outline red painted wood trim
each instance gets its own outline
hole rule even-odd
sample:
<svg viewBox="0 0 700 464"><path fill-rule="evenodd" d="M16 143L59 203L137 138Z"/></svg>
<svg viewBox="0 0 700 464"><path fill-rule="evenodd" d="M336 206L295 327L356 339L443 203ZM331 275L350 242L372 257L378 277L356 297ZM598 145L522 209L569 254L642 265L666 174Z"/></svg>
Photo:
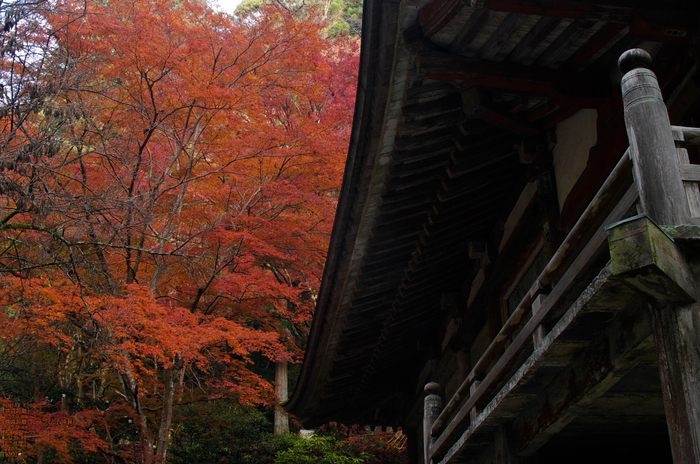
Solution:
<svg viewBox="0 0 700 464"><path fill-rule="evenodd" d="M485 0L483 6L491 10L517 13L531 15L535 15L555 17L571 19L584 19L596 17L625 18L632 17L631 9L627 8L604 8L598 5L560 1L534 0Z"/></svg>
<svg viewBox="0 0 700 464"><path fill-rule="evenodd" d="M547 69L538 69L530 67L464 59L445 54L432 53L420 55L417 61L418 69L425 77L438 80L467 82L474 85L546 94L554 105L565 107L598 108L608 92L602 86L598 87L595 76L578 73L563 72Z"/></svg>
<svg viewBox="0 0 700 464"><path fill-rule="evenodd" d="M422 9L419 15L419 21L423 29L423 33L426 38L430 38L438 32L450 22L459 11L463 8L464 4L461 0L433 0Z"/></svg>
<svg viewBox="0 0 700 464"><path fill-rule="evenodd" d="M571 70L577 70L587 62L600 50L612 40L619 32L625 28L625 24L615 23L608 23L601 27L588 41L585 45L580 48L568 59L563 68Z"/></svg>

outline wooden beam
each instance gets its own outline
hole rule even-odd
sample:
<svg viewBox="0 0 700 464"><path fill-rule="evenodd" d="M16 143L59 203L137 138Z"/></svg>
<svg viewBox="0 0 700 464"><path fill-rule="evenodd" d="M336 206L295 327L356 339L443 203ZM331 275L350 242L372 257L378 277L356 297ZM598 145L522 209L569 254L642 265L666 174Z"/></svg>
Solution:
<svg viewBox="0 0 700 464"><path fill-rule="evenodd" d="M605 393L639 362L640 358L653 348L653 342L650 311L645 308L633 308L615 319L607 329L591 341L586 350L582 353L560 374L554 379L540 396L539 400L521 414L514 422L515 445L519 455L531 455L581 413L583 409Z"/></svg>
<svg viewBox="0 0 700 464"><path fill-rule="evenodd" d="M456 431L468 420L466 412L478 402L484 402L487 395L511 366L524 344L531 341L531 335L573 283L574 277L580 273L594 256L598 256L605 245L605 233L600 227L559 280L545 301L546 307L533 316L516 336L512 343L507 344L507 340L518 328L540 286L539 280L533 286L528 294L518 306L482 357L475 365L470 375L459 388L454 398L450 400L434 426L434 433L441 433L434 447L433 453L442 452L441 448L445 447ZM625 196L608 216L606 222L613 222L627 211L636 198L636 189L630 188ZM470 398L462 405L460 400L467 396L467 386L475 373L484 372L493 360L497 360L486 376L478 392ZM569 255L573 246L565 242L556 254ZM548 266L556 267L569 260L555 256ZM539 279L545 279L554 272L550 269L545 269ZM452 412L458 409L456 415L448 419ZM587 210L586 214L595 214ZM575 237L579 233L571 232ZM587 225L589 221L583 221Z"/></svg>
<svg viewBox="0 0 700 464"><path fill-rule="evenodd" d="M399 137L410 135L418 135L431 132L440 129L455 126L467 119L460 107L451 111L421 119L415 118L409 122L402 122L398 125L397 130Z"/></svg>
<svg viewBox="0 0 700 464"><path fill-rule="evenodd" d="M693 274L672 239L645 215L638 215L607 227L610 252L614 274L635 290L654 306L660 309L672 303L688 303L696 300Z"/></svg>
<svg viewBox="0 0 700 464"><path fill-rule="evenodd" d="M572 19L615 20L619 21L631 18L632 14L632 10L628 7L616 8L597 5L592 2L574 2L555 0L478 0L472 3L477 7L481 7L495 11L513 12L514 13Z"/></svg>
<svg viewBox="0 0 700 464"><path fill-rule="evenodd" d="M419 22L423 29L423 33L426 38L430 38L438 32L451 21L454 17L464 6L463 0L432 0L422 8L418 16Z"/></svg>
<svg viewBox="0 0 700 464"><path fill-rule="evenodd" d="M444 455L442 463L470 462L471 452L464 449L470 445L476 445L472 450L478 449L479 444L483 443L484 432L495 426L514 420L514 412L520 415L534 399L526 392L523 396L522 386L528 391L528 384L540 369L553 365L558 366L556 371L560 373L577 358L572 358L573 354L561 353L560 349L565 348L565 352L570 353L571 341L565 336L568 330L575 329L579 317L596 312L618 313L626 308L636 311L641 300L627 287L613 278L611 266L607 265L571 305L565 313L546 336L540 345L502 386L498 392L486 405L483 411L461 436L452 436L449 441L455 444L444 452L436 453L437 442L434 448L434 455ZM632 318L628 317L628 310L619 319L625 326L630 325ZM610 355L621 351L622 346L618 345ZM465 410L471 403L471 397L464 403ZM531 393L544 393L540 387ZM603 329L595 333L605 333L608 329ZM625 344L632 340L626 339ZM582 346L589 346L585 342Z"/></svg>
<svg viewBox="0 0 700 464"><path fill-rule="evenodd" d="M472 2L474 7L484 8L488 10L565 19L604 21L610 23L624 24L629 26L631 30L637 37L658 42L683 42L691 39L695 15L693 10L686 6L682 8L664 8L655 1L631 1L626 5L622 5L618 2L603 1L599 2L589 2L549 0L477 0ZM665 13L664 19L670 23L663 23L658 13L661 9ZM672 17L668 20L669 13Z"/></svg>
<svg viewBox="0 0 700 464"><path fill-rule="evenodd" d="M453 40L449 49L453 52L458 52L469 46L492 16L492 12L485 9L476 9L471 15L462 28Z"/></svg>
<svg viewBox="0 0 700 464"><path fill-rule="evenodd" d="M516 454L513 432L509 424L502 424L496 431L494 435L495 455L495 464L519 464L524 461Z"/></svg>
<svg viewBox="0 0 700 464"><path fill-rule="evenodd" d="M561 71L470 59L439 52L418 53L417 60L418 71L428 78L445 81L458 81L480 86L545 94L557 106L596 108L602 104L608 91L607 84L603 83L599 75Z"/></svg>
<svg viewBox="0 0 700 464"><path fill-rule="evenodd" d="M622 79L622 89L628 133L635 163L635 172L643 208L652 218L664 225L678 226L688 222L690 215L684 187L678 164L678 158L666 109L655 75L648 68L652 60L646 51L637 49L626 52L619 59L620 68L625 74ZM674 463L700 463L700 365L700 302L684 303L670 301L662 308L653 312L655 337L666 416ZM700 267L697 261L685 261L684 256L677 256L667 242L657 251L657 268L664 268L658 263L664 263L674 269L663 269L666 276L675 274L672 281L695 298L697 283ZM679 265L692 266L691 276L683 278ZM691 291L679 284L690 278ZM646 289L636 289L643 294Z"/></svg>
<svg viewBox="0 0 700 464"><path fill-rule="evenodd" d="M467 160L458 164L447 166L447 174L450 179L477 172L487 166L508 160L515 156L515 150L511 143L507 142L500 146L496 146L486 152L475 154L471 154Z"/></svg>
<svg viewBox="0 0 700 464"><path fill-rule="evenodd" d="M700 182L700 165L688 164L683 164L679 166L682 180L688 182Z"/></svg>
<svg viewBox="0 0 700 464"><path fill-rule="evenodd" d="M520 63L532 54L537 48L556 28L559 23L557 18L542 16L537 22L519 42L511 52L508 57L508 62Z"/></svg>
<svg viewBox="0 0 700 464"><path fill-rule="evenodd" d="M521 26L525 23L528 18L528 16L511 13L501 22L496 30L484 44L481 48L479 55L483 59L491 60L498 54L502 47L508 43Z"/></svg>
<svg viewBox="0 0 700 464"><path fill-rule="evenodd" d="M396 138L394 144L394 149L397 151L410 151L427 148L449 140L452 140L456 134L456 130L450 127L446 128L440 129L431 132L414 135L410 134L401 136Z"/></svg>
<svg viewBox="0 0 700 464"><path fill-rule="evenodd" d="M423 119L433 116L444 114L461 108L461 102L456 92L449 94L441 98L428 101L423 101L402 107L402 123L409 122L414 122L418 123Z"/></svg>
<svg viewBox="0 0 700 464"><path fill-rule="evenodd" d="M435 82L428 84L417 84L405 91L405 100L407 105L411 105L421 103L432 101L448 95L458 93L458 89L450 83L442 82Z"/></svg>
<svg viewBox="0 0 700 464"><path fill-rule="evenodd" d="M687 146L700 145L700 128L694 127L675 126L671 126L672 130L674 133L674 139L677 145L683 146ZM682 137L675 135L677 134L682 134Z"/></svg>
<svg viewBox="0 0 700 464"><path fill-rule="evenodd" d="M671 304L659 311L652 312L654 332L658 355L659 366L666 416L674 462L680 464L700 463L700 326L700 304L696 302L689 305ZM693 267L697 275L700 269L697 264Z"/></svg>
<svg viewBox="0 0 700 464"><path fill-rule="evenodd" d="M398 165L416 162L445 154L449 154L456 149L454 141L450 139L447 139L433 144L423 146L415 149L403 150L397 150L394 152L393 159L394 165Z"/></svg>
<svg viewBox="0 0 700 464"><path fill-rule="evenodd" d="M692 34L692 27L685 25L669 25L661 23L654 23L641 17L636 11L630 23L630 29L633 34L644 39L659 42L682 42L689 41ZM683 19L687 20L692 17L692 13L688 11Z"/></svg>
<svg viewBox="0 0 700 464"><path fill-rule="evenodd" d="M535 138L543 135L542 130L530 125L528 121L520 120L511 113L495 109L488 95L482 89L475 87L471 87L462 91L462 105L465 115L470 118L478 118L488 123L493 126L502 128L513 134L522 136Z"/></svg>
<svg viewBox="0 0 700 464"><path fill-rule="evenodd" d="M517 119L498 111L484 107L482 107L474 111L474 115L483 120L497 127L501 127L511 133L527 137L539 137L543 135L543 133L540 129L533 127L526 123L517 120Z"/></svg>
<svg viewBox="0 0 700 464"><path fill-rule="evenodd" d="M589 61L597 53L605 46L619 33L624 29L625 25L617 23L607 23L600 28L595 34L564 63L563 68L571 70L577 70Z"/></svg>
<svg viewBox="0 0 700 464"><path fill-rule="evenodd" d="M588 19L577 19L572 22L559 34L556 37L537 58L536 64L544 68L550 69L569 52L570 47L572 43L576 43L582 40L597 23L597 21Z"/></svg>

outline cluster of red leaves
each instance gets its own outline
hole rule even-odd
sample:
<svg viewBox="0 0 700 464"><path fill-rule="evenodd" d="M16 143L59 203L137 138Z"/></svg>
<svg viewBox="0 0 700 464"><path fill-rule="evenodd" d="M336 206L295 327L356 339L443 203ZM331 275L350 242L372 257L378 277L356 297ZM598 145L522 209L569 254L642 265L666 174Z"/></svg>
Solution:
<svg viewBox="0 0 700 464"><path fill-rule="evenodd" d="M90 428L95 424L102 421L101 414L91 411L84 411L71 415L62 411L51 411L54 407L44 401L33 404L28 408L21 407L6 399L0 397L0 446L6 458L15 462L25 462L27 458L35 458L40 453L50 450L55 453L54 463L68 463L72 462L70 451L91 452L97 452L107 448L107 444Z"/></svg>
<svg viewBox="0 0 700 464"><path fill-rule="evenodd" d="M211 371L214 366L229 366L230 377L221 373L208 380L219 389L238 396L244 402L262 402L269 398L269 385L245 367L251 353L260 353L271 359L284 355L285 349L279 342L277 333L251 329L225 318L193 313L166 300L162 303L156 301L148 289L135 284L125 286L121 296L98 294L85 294L78 286L63 282L58 283L45 279L28 280L11 277L5 279L0 286L0 306L5 309L0 314L0 338L7 352L28 338L61 351L72 351L82 340L91 340L99 365L131 375L144 392L158 388L159 369L169 368L175 359L203 373Z"/></svg>
<svg viewBox="0 0 700 464"><path fill-rule="evenodd" d="M155 443L166 442L174 403L226 396L254 404L271 401L271 385L250 369L253 354L270 360L299 358L298 344L311 316L315 291L319 283L348 144L354 100L358 52L356 42L323 37L324 24L312 14L298 14L270 4L244 19L217 13L196 1L142 0L91 1L55 0L44 10L40 1L25 50L44 50L45 57L18 64L0 60L0 71L27 81L12 88L21 93L11 111L0 113L0 351L0 363L40 356L58 387L79 391L70 412L74 416L89 403L83 385L92 385L91 399L106 416L115 408L127 408L144 445L140 459L149 460ZM46 385L37 383L26 396L36 402ZM105 419L104 438L109 439L109 420ZM15 30L28 30L22 22Z"/></svg>

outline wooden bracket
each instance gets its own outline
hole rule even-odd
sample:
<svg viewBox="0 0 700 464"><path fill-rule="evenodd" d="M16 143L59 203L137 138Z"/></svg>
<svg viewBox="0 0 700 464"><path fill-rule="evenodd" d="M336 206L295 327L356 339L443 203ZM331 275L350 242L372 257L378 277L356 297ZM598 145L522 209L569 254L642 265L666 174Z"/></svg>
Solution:
<svg viewBox="0 0 700 464"><path fill-rule="evenodd" d="M532 335L534 348L536 349L542 342L546 334L544 326L540 323L535 330ZM544 303L547 296L546 294L540 294L533 300L531 309L533 316L537 314Z"/></svg>
<svg viewBox="0 0 700 464"><path fill-rule="evenodd" d="M671 303L687 303L696 301L696 293L692 271L671 237L667 234L646 215L641 214L606 227L614 275L620 278L658 309L662 308Z"/></svg>
<svg viewBox="0 0 700 464"><path fill-rule="evenodd" d="M477 416L481 413L481 408L477 408L476 404L470 409L469 413L470 419L470 423L475 423ZM470 387L470 397L474 395L478 388L481 383L481 380L474 380Z"/></svg>

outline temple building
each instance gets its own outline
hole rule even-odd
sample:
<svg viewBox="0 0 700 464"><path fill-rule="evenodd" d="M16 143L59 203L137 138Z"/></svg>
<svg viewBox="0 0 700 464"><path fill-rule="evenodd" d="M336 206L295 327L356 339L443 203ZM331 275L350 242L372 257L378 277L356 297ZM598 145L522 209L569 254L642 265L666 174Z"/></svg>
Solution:
<svg viewBox="0 0 700 464"><path fill-rule="evenodd" d="M285 408L310 428L328 421L400 427L408 437L412 463L699 463L700 459L700 156L700 98L700 1L680 0L365 0L360 76L351 144L327 261L305 360L295 389Z"/></svg>

